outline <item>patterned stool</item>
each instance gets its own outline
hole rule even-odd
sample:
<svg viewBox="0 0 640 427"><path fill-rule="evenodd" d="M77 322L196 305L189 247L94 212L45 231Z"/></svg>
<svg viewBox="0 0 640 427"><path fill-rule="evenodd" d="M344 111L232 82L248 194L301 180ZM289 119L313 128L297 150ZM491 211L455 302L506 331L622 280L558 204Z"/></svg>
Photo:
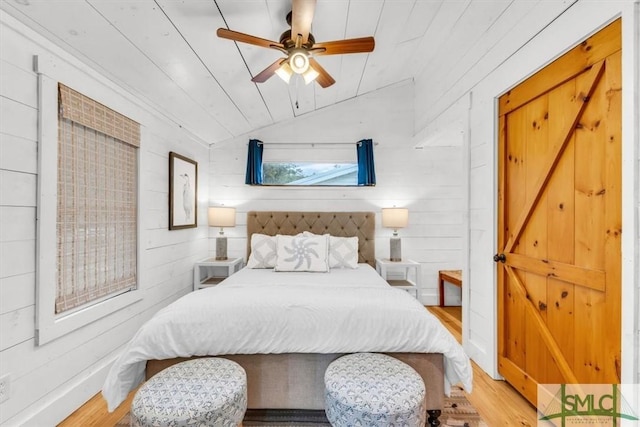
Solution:
<svg viewBox="0 0 640 427"><path fill-rule="evenodd" d="M351 426L424 426L426 420L425 385L420 375L408 365L390 356L373 353L357 353L341 357L330 364L325 373L325 409L327 417L332 426L342 427Z"/></svg>
<svg viewBox="0 0 640 427"><path fill-rule="evenodd" d="M134 396L131 409L131 425L136 427L165 426L177 427L186 426L237 426L242 422L247 406L247 385L246 374L243 368L235 362L221 358L202 358L183 362L173 365L154 376L141 386Z"/></svg>

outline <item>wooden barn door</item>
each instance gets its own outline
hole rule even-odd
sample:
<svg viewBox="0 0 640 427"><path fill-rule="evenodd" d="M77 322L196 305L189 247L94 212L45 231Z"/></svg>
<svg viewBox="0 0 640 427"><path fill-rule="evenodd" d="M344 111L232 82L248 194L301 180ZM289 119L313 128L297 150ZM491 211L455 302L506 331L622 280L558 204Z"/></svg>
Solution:
<svg viewBox="0 0 640 427"><path fill-rule="evenodd" d="M532 403L536 402L537 383L620 383L621 197L621 24L618 20L585 41L499 99L499 214L498 253L494 257L498 270L499 372Z"/></svg>

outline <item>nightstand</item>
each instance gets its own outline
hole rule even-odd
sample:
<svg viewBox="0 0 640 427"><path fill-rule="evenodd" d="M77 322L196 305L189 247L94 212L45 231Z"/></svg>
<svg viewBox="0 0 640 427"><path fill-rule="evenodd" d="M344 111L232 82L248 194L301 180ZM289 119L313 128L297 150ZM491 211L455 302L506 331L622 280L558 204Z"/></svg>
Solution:
<svg viewBox="0 0 640 427"><path fill-rule="evenodd" d="M200 289L217 285L218 283L240 270L243 266L243 258L231 258L227 260L217 260L214 258L208 258L196 263L194 267L193 288L194 291Z"/></svg>
<svg viewBox="0 0 640 427"><path fill-rule="evenodd" d="M377 258L376 261L376 270L392 287L402 289L414 295L417 300L420 286L421 270L421 264L412 260L390 261L389 259ZM395 276L401 276L402 278L396 279ZM394 278L389 279L390 276Z"/></svg>

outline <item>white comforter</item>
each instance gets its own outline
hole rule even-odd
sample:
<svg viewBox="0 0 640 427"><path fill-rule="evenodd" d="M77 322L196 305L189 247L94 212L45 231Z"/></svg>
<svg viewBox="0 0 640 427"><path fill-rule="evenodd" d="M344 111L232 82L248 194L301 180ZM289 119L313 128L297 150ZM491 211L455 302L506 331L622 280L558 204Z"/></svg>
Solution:
<svg viewBox="0 0 640 427"><path fill-rule="evenodd" d="M144 379L146 360L208 355L273 353L419 352L430 353L443 353L445 357L445 391L453 384L460 383L470 392L472 387L472 371L468 357L454 338L433 315L405 291L391 288L369 265L360 264L358 269L333 269L328 273L297 273L244 269L230 277L217 286L188 294L161 310L138 331L111 368L102 390L111 412L126 398L129 392Z"/></svg>

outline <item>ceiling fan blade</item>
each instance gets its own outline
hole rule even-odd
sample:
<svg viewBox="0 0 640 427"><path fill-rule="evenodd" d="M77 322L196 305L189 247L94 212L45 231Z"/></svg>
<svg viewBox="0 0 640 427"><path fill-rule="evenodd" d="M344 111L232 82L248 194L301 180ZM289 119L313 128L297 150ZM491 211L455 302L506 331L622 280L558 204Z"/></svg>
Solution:
<svg viewBox="0 0 640 427"><path fill-rule="evenodd" d="M332 85L336 82L332 77L314 58L310 57L309 59L310 65L313 69L319 73L319 74L316 80L321 87L325 88Z"/></svg>
<svg viewBox="0 0 640 427"><path fill-rule="evenodd" d="M312 50L314 55L330 55L341 54L364 53L373 51L375 46L375 42L373 37L365 37L359 38L316 43L314 44Z"/></svg>
<svg viewBox="0 0 640 427"><path fill-rule="evenodd" d="M316 5L316 0L292 0L291 38L295 43L298 33L302 36L301 44L307 43Z"/></svg>
<svg viewBox="0 0 640 427"><path fill-rule="evenodd" d="M286 61L286 58L282 58L277 60L268 67L252 78L252 82L257 83L263 83L275 74L276 70L278 70L282 64L282 63Z"/></svg>
<svg viewBox="0 0 640 427"><path fill-rule="evenodd" d="M224 28L218 28L217 33L218 37L254 45L262 47L271 48L276 48L280 50L284 50L284 46L280 43L239 32L231 30Z"/></svg>

